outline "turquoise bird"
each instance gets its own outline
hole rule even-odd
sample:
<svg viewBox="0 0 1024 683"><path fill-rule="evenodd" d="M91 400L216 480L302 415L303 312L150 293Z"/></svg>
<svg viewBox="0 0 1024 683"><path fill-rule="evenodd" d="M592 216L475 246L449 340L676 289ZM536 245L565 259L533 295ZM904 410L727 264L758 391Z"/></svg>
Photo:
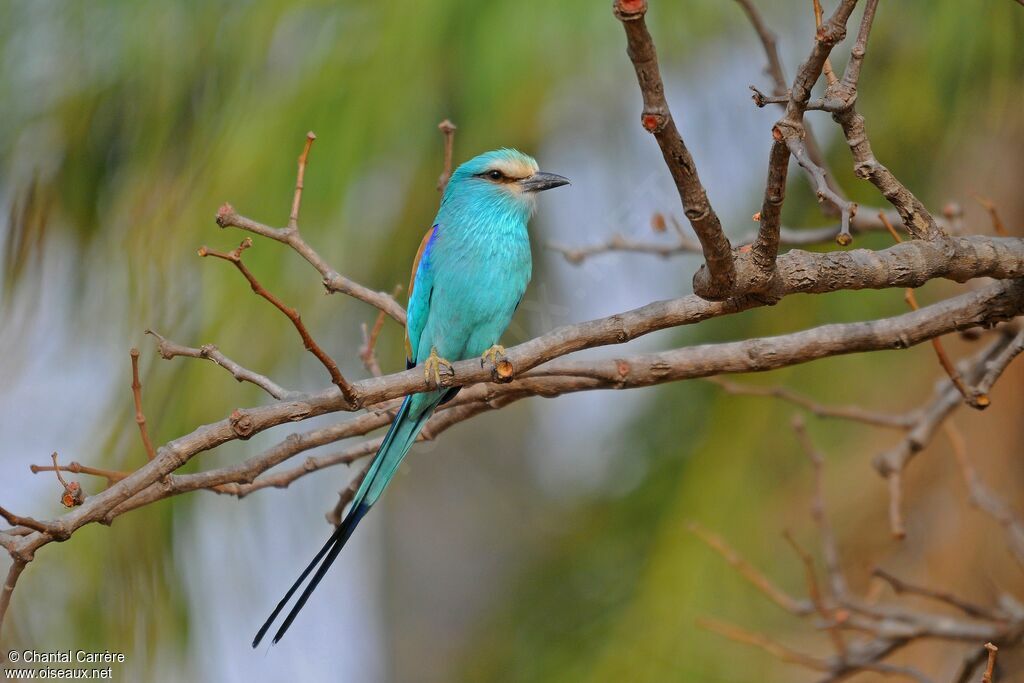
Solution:
<svg viewBox="0 0 1024 683"><path fill-rule="evenodd" d="M481 154L458 167L446 187L435 221L421 242L414 264L410 285L406 332L407 368L422 366L428 383L433 376L435 390L406 396L355 496L346 517L281 600L254 638L253 647L258 645L276 618L311 572L316 571L272 639L276 644L283 636L366 513L377 502L435 408L456 395L458 388L440 387L441 367L451 368L451 362L477 357L495 362L505 351L498 343L520 301L531 277L532 261L527 225L536 207L536 194L570 182L560 175L540 171L534 158L513 149L502 149Z"/></svg>

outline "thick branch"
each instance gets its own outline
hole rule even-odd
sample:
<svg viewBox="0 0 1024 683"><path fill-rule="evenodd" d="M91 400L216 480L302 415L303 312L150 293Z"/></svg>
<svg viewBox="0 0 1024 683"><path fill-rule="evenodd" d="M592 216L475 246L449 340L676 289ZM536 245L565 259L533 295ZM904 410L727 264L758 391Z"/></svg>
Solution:
<svg viewBox="0 0 1024 683"><path fill-rule="evenodd" d="M1001 278L1024 276L1024 240L1017 238L972 237L946 238L929 242L909 241L881 251L855 250L825 253L810 253L794 249L778 258L776 275L769 288L758 293L757 297L771 303L793 292L820 293L850 288L855 289L897 287L919 287L929 280L938 277L964 282L975 277L986 276ZM742 289L745 281L759 282L761 274L750 255L742 253L737 256L737 288Z"/></svg>

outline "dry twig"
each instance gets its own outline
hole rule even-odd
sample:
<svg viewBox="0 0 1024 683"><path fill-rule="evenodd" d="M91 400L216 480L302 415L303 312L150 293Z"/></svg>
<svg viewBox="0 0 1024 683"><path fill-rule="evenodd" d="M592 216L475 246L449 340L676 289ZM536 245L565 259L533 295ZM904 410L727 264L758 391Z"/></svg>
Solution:
<svg viewBox="0 0 1024 683"><path fill-rule="evenodd" d="M242 252L252 246L252 239L246 238L237 248L227 253L211 250L204 246L197 251L201 257L210 256L225 260L233 264L246 279L255 293L270 302L290 320L302 339L304 347L317 358L327 370L333 383L337 386L346 402L353 406L358 406L359 402L352 386L342 375L335 361L327 355L311 336L297 311L283 303L280 299L263 287L244 263L241 257ZM295 208L297 209L300 192L297 188Z"/></svg>
<svg viewBox="0 0 1024 683"><path fill-rule="evenodd" d="M454 135L457 128L450 120L444 119L438 126L444 138L444 160L442 172L439 177L437 188L439 192L443 193L451 176L453 165L453 155Z"/></svg>
<svg viewBox="0 0 1024 683"><path fill-rule="evenodd" d="M148 460L152 461L155 457L155 450L151 441L146 424L146 419L142 408L141 383L139 377L138 360L139 362L139 352L137 348L133 347L130 352L132 367L132 389L135 408L135 420L138 426Z"/></svg>

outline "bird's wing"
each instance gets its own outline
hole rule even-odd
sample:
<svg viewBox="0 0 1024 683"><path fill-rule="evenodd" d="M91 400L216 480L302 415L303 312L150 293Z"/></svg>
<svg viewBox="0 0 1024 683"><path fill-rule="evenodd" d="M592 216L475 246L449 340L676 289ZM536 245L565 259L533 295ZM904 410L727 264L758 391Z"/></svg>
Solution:
<svg viewBox="0 0 1024 683"><path fill-rule="evenodd" d="M405 344L406 348L407 368L415 367L417 356L417 346L428 316L433 286L433 274L430 263L430 250L436 241L439 227L435 224L425 234L414 259L408 292L409 296L407 315Z"/></svg>

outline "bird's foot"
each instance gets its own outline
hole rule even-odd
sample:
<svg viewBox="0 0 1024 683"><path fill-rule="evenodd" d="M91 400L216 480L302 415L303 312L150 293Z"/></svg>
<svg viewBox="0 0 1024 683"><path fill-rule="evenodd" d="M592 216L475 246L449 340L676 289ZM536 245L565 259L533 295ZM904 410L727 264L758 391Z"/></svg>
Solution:
<svg viewBox="0 0 1024 683"><path fill-rule="evenodd" d="M438 355L436 349L432 347L430 355L424 362L424 375L425 381L429 384L431 380L431 375L433 375L434 383L436 387L442 386L441 375L441 367L445 368L445 374L454 375L452 363Z"/></svg>
<svg viewBox="0 0 1024 683"><path fill-rule="evenodd" d="M485 361L489 361L492 365L492 376L495 381L502 382L506 382L511 381L513 370L512 364L507 358L505 354L505 348L499 344L495 344L487 350L481 355L481 367L484 367Z"/></svg>
<svg viewBox="0 0 1024 683"><path fill-rule="evenodd" d="M495 344L485 351L481 356L481 367L483 367L485 361L488 361L494 365L498 365L501 360L505 360L505 348L499 344Z"/></svg>

